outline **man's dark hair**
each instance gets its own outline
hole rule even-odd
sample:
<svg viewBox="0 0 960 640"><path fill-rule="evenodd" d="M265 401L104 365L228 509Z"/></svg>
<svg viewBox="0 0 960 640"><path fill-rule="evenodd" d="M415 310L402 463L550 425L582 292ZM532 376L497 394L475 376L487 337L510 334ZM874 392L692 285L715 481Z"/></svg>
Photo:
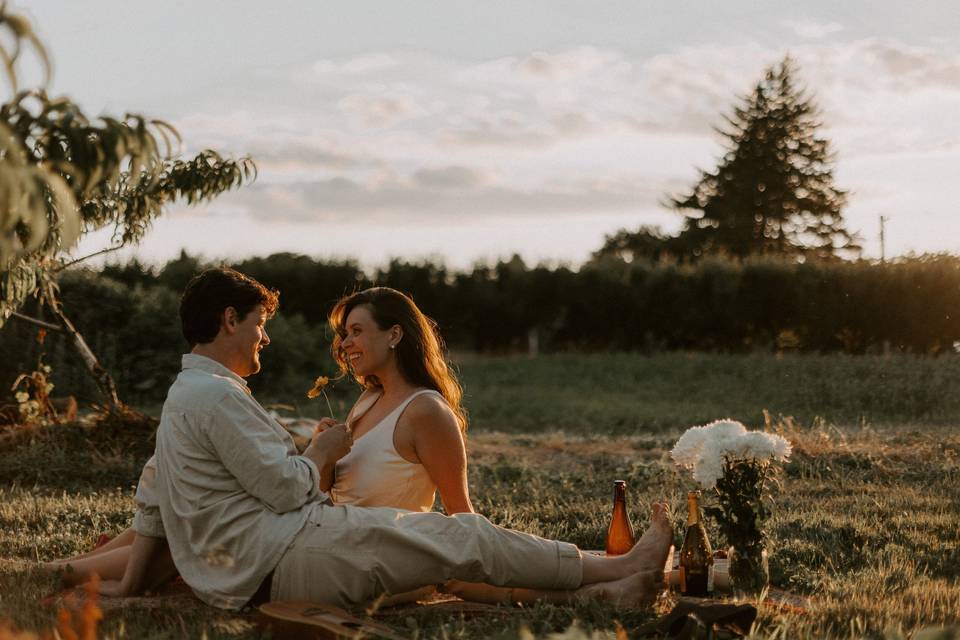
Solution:
<svg viewBox="0 0 960 640"><path fill-rule="evenodd" d="M227 307L233 307L241 321L259 304L263 306L269 318L277 311L279 293L271 290L252 278L230 268L222 267L208 269L193 277L187 285L181 299L179 311L183 335L191 347L213 341L219 332L222 313Z"/></svg>

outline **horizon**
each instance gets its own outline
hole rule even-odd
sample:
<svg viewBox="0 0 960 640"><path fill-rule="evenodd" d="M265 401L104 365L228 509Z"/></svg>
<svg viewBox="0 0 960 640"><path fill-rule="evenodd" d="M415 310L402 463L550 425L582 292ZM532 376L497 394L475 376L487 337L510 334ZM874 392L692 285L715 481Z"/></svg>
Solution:
<svg viewBox="0 0 960 640"><path fill-rule="evenodd" d="M864 258L879 258L879 215L887 217L886 256L959 252L960 216L951 210L954 174L960 160L960 49L952 36L960 26L960 7L939 1L906 10L894 3L808 3L802 8L758 7L749 1L665 8L650 2L492 4L479 7L460 2L427 2L399 7L387 2L360 2L345 6L208 2L126 3L98 0L80 6L60 0L42 0L12 9L29 15L54 64L51 94L67 93L91 113L135 111L171 121L183 133L185 156L208 146L229 155L251 154L259 168L259 180L199 207L169 206L142 242L111 257L159 264L186 252L230 261L288 251L326 260L353 259L369 270L395 259L439 261L455 270L520 255L527 264L582 264L610 233L650 223L675 233L683 217L659 203L693 185L697 167L711 169L722 150L714 128L769 67L789 52L799 65L799 77L821 109L821 134L832 142L836 187L851 191L845 214L847 229L860 234ZM109 229L86 237L73 255L80 256L107 246Z"/></svg>

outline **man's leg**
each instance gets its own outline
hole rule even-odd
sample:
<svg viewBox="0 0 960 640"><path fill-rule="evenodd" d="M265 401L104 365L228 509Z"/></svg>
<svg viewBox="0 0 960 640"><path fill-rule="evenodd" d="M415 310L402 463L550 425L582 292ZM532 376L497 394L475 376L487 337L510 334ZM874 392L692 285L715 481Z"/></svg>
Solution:
<svg viewBox="0 0 960 640"><path fill-rule="evenodd" d="M589 584L612 583L640 573L661 572L673 536L664 511L630 554L614 558L583 557L575 546L498 527L477 514L460 514L450 517L435 513L413 513L390 509L316 506L309 522L280 562L274 574L272 599L302 599L341 604L365 602L382 593L400 593L427 585L443 583L451 579L521 588L568 590Z"/></svg>
<svg viewBox="0 0 960 640"><path fill-rule="evenodd" d="M598 599L628 606L634 606L653 599L663 586L666 556L659 551L663 539L672 537L666 505L662 503L652 503L651 526L638 542L638 551L655 562L663 555L664 563L649 571L644 571L612 581L591 582L590 569L587 569L584 581L585 585L575 590L552 590L497 587L489 584L464 582L453 580L443 585L441 590L469 601L508 605L541 601L556 603L566 603L583 598ZM609 564L604 560L597 564L600 571ZM592 567L593 563L587 557L597 557L586 554L583 559Z"/></svg>

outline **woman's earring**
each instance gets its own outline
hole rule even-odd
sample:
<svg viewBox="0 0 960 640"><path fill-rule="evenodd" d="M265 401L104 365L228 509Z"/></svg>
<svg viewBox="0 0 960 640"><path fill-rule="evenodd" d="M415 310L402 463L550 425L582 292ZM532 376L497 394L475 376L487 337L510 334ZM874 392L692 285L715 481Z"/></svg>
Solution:
<svg viewBox="0 0 960 640"><path fill-rule="evenodd" d="M394 350L396 346L395 344L390 344L389 347L392 350Z"/></svg>

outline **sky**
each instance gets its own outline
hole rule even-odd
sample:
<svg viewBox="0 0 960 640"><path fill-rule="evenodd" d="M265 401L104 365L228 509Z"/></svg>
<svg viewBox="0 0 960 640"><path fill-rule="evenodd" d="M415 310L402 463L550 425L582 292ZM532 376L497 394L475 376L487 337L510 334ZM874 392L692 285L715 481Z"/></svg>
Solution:
<svg viewBox="0 0 960 640"><path fill-rule="evenodd" d="M441 260L454 269L519 254L529 263L580 265L616 230L647 224L676 232L683 218L662 203L694 185L698 168L711 169L724 148L715 128L769 67L789 52L821 111L822 132L833 144L836 186L850 192L845 218L849 230L860 233L865 257L880 257L879 216L886 216L886 255L960 251L960 214L956 187L960 164L960 4L956 0L808 2L691 1L405 1L295 2L287 0L84 0L12 0L7 4L31 18L55 65L50 92L70 95L91 114L137 112L171 121L182 134L185 155L210 147L231 156L252 155L260 170L256 182L199 207L171 206L137 248L119 254L159 264L185 250L217 261L289 251L327 259L355 258L371 269L393 258ZM87 236L75 253L82 255L109 245L109 232Z"/></svg>

